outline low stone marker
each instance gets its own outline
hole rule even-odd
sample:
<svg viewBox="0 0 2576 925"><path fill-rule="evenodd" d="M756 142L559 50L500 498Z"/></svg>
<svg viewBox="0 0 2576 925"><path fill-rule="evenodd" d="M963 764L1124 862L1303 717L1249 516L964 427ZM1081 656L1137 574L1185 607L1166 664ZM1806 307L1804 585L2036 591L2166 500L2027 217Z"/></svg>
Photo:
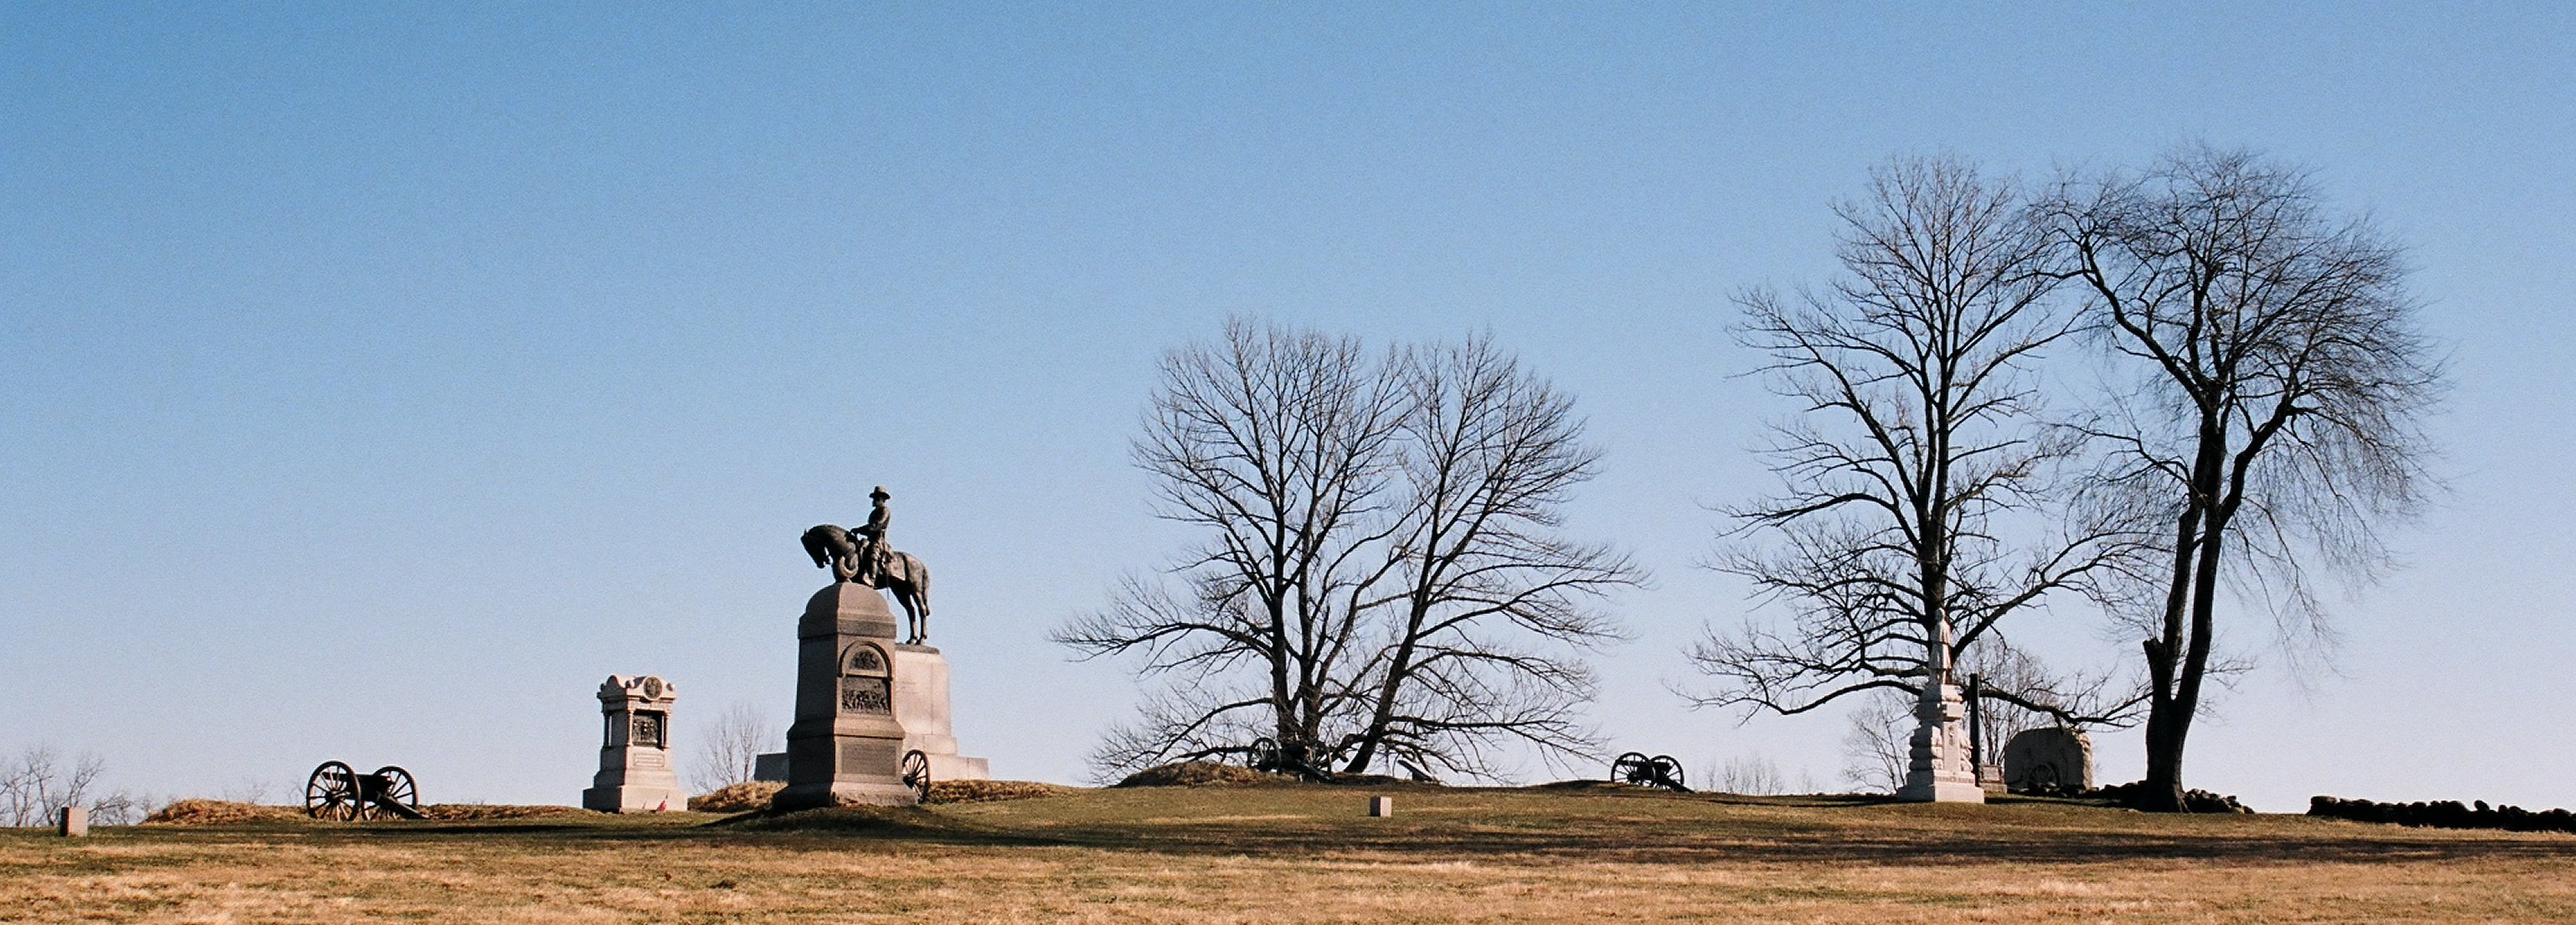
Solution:
<svg viewBox="0 0 2576 925"><path fill-rule="evenodd" d="M87 835L89 830L88 813L86 808L75 806L65 806L60 809L58 816L58 832L63 837L82 837Z"/></svg>
<svg viewBox="0 0 2576 925"><path fill-rule="evenodd" d="M1370 799L1369 810L1369 816L1378 818L1391 817L1394 811L1392 798L1388 796L1375 796Z"/></svg>
<svg viewBox="0 0 2576 925"><path fill-rule="evenodd" d="M2012 737L2003 750L2003 779L2014 793L2063 789L2088 790L2095 786L2089 737L2078 729L2042 728L2025 731Z"/></svg>

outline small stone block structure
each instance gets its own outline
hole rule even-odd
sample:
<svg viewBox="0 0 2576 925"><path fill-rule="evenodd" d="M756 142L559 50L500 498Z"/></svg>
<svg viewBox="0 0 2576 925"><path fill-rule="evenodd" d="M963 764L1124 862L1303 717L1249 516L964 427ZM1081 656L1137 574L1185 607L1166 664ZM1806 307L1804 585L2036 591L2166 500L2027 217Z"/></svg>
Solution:
<svg viewBox="0 0 2576 925"><path fill-rule="evenodd" d="M961 756L952 730L949 667L939 649L919 645L898 645L893 648L896 717L906 733L902 749L924 751L932 780L990 780L988 759Z"/></svg>
<svg viewBox="0 0 2576 925"><path fill-rule="evenodd" d="M896 692L902 666L895 656L897 623L882 594L871 586L841 581L814 594L798 624L799 651L796 708L787 736L788 783L773 799L773 807L788 811L842 805L914 805L918 797L901 779L900 765L908 735L897 714Z"/></svg>
<svg viewBox="0 0 2576 925"><path fill-rule="evenodd" d="M788 779L787 753L783 752L760 753L755 756L753 776L754 781L785 783Z"/></svg>
<svg viewBox="0 0 2576 925"><path fill-rule="evenodd" d="M2080 730L2060 728L2042 728L2024 731L2012 737L2003 750L2004 782L2014 792L2064 788L2091 790L2096 785L2089 737Z"/></svg>
<svg viewBox="0 0 2576 925"><path fill-rule="evenodd" d="M597 693L605 719L605 735L593 786L582 793L583 808L605 812L643 812L686 809L688 795L681 789L672 763L670 711L677 698L676 687L656 676L611 676L602 684Z"/></svg>
<svg viewBox="0 0 2576 925"><path fill-rule="evenodd" d="M58 815L58 834L63 837L84 837L90 832L87 808L76 806L66 806L60 808Z"/></svg>
<svg viewBox="0 0 2576 925"><path fill-rule="evenodd" d="M1394 813L1392 796L1375 796L1370 798L1369 811L1369 816L1375 818L1382 818L1391 817Z"/></svg>

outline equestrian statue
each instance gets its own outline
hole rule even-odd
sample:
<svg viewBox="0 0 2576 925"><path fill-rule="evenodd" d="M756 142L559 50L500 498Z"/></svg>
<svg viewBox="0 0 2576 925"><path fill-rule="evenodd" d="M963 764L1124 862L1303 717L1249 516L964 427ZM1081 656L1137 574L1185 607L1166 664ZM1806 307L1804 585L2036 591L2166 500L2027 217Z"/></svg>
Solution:
<svg viewBox="0 0 2576 925"><path fill-rule="evenodd" d="M909 625L907 644L920 645L927 641L927 622L930 615L930 575L925 565L913 555L893 550L886 542L889 494L880 485L870 494L873 504L867 523L853 531L830 524L818 525L803 533L802 544L817 566L831 569L837 580L890 591L907 616Z"/></svg>

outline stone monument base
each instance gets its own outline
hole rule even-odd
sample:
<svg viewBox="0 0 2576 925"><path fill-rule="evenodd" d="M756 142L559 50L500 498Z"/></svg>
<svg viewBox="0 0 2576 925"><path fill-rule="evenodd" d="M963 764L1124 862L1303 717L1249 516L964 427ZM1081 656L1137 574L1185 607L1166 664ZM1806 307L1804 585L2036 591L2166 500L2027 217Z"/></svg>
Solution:
<svg viewBox="0 0 2576 925"><path fill-rule="evenodd" d="M603 812L621 813L667 811L681 811L687 808L687 793L677 786L628 786L619 786L587 788L582 791L582 805L584 809Z"/></svg>
<svg viewBox="0 0 2576 925"><path fill-rule="evenodd" d="M897 645L891 655L895 664L896 714L905 731L904 751L920 750L928 758L931 780L990 780L988 759L962 756L952 730L948 664L939 649L923 645Z"/></svg>
<svg viewBox="0 0 2576 925"><path fill-rule="evenodd" d="M815 593L798 625L798 681L795 719L786 733L788 785L773 798L773 807L788 811L846 805L914 805L919 798L902 780L900 765L907 733L898 720L900 675L894 652L895 620L877 589L842 581Z"/></svg>
<svg viewBox="0 0 2576 925"><path fill-rule="evenodd" d="M772 807L780 811L793 811L841 806L913 806L918 802L912 790L899 784L844 782L793 784L779 791L772 799Z"/></svg>

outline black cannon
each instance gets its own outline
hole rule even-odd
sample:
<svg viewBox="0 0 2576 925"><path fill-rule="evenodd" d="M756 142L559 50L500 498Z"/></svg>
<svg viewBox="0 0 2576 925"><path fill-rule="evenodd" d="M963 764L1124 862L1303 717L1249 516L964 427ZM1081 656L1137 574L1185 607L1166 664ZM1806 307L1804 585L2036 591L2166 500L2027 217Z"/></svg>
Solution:
<svg viewBox="0 0 2576 925"><path fill-rule="evenodd" d="M397 766L386 766L370 774L359 775L347 764L337 761L327 761L316 767L308 779L304 804L311 818L345 821L390 818L420 820L425 818L418 808L416 783L409 771Z"/></svg>
<svg viewBox="0 0 2576 925"><path fill-rule="evenodd" d="M1692 792L1684 783L1684 772L1680 762L1669 755L1647 756L1639 752L1628 752L1619 756L1613 762L1611 779L1616 782L1645 786L1657 786L1681 793Z"/></svg>
<svg viewBox="0 0 2576 925"><path fill-rule="evenodd" d="M1261 737L1254 740L1247 753L1247 764L1254 770L1270 773L1291 774L1309 782L1330 782L1334 776L1330 770L1331 757L1324 747L1293 742L1284 747L1271 738Z"/></svg>

